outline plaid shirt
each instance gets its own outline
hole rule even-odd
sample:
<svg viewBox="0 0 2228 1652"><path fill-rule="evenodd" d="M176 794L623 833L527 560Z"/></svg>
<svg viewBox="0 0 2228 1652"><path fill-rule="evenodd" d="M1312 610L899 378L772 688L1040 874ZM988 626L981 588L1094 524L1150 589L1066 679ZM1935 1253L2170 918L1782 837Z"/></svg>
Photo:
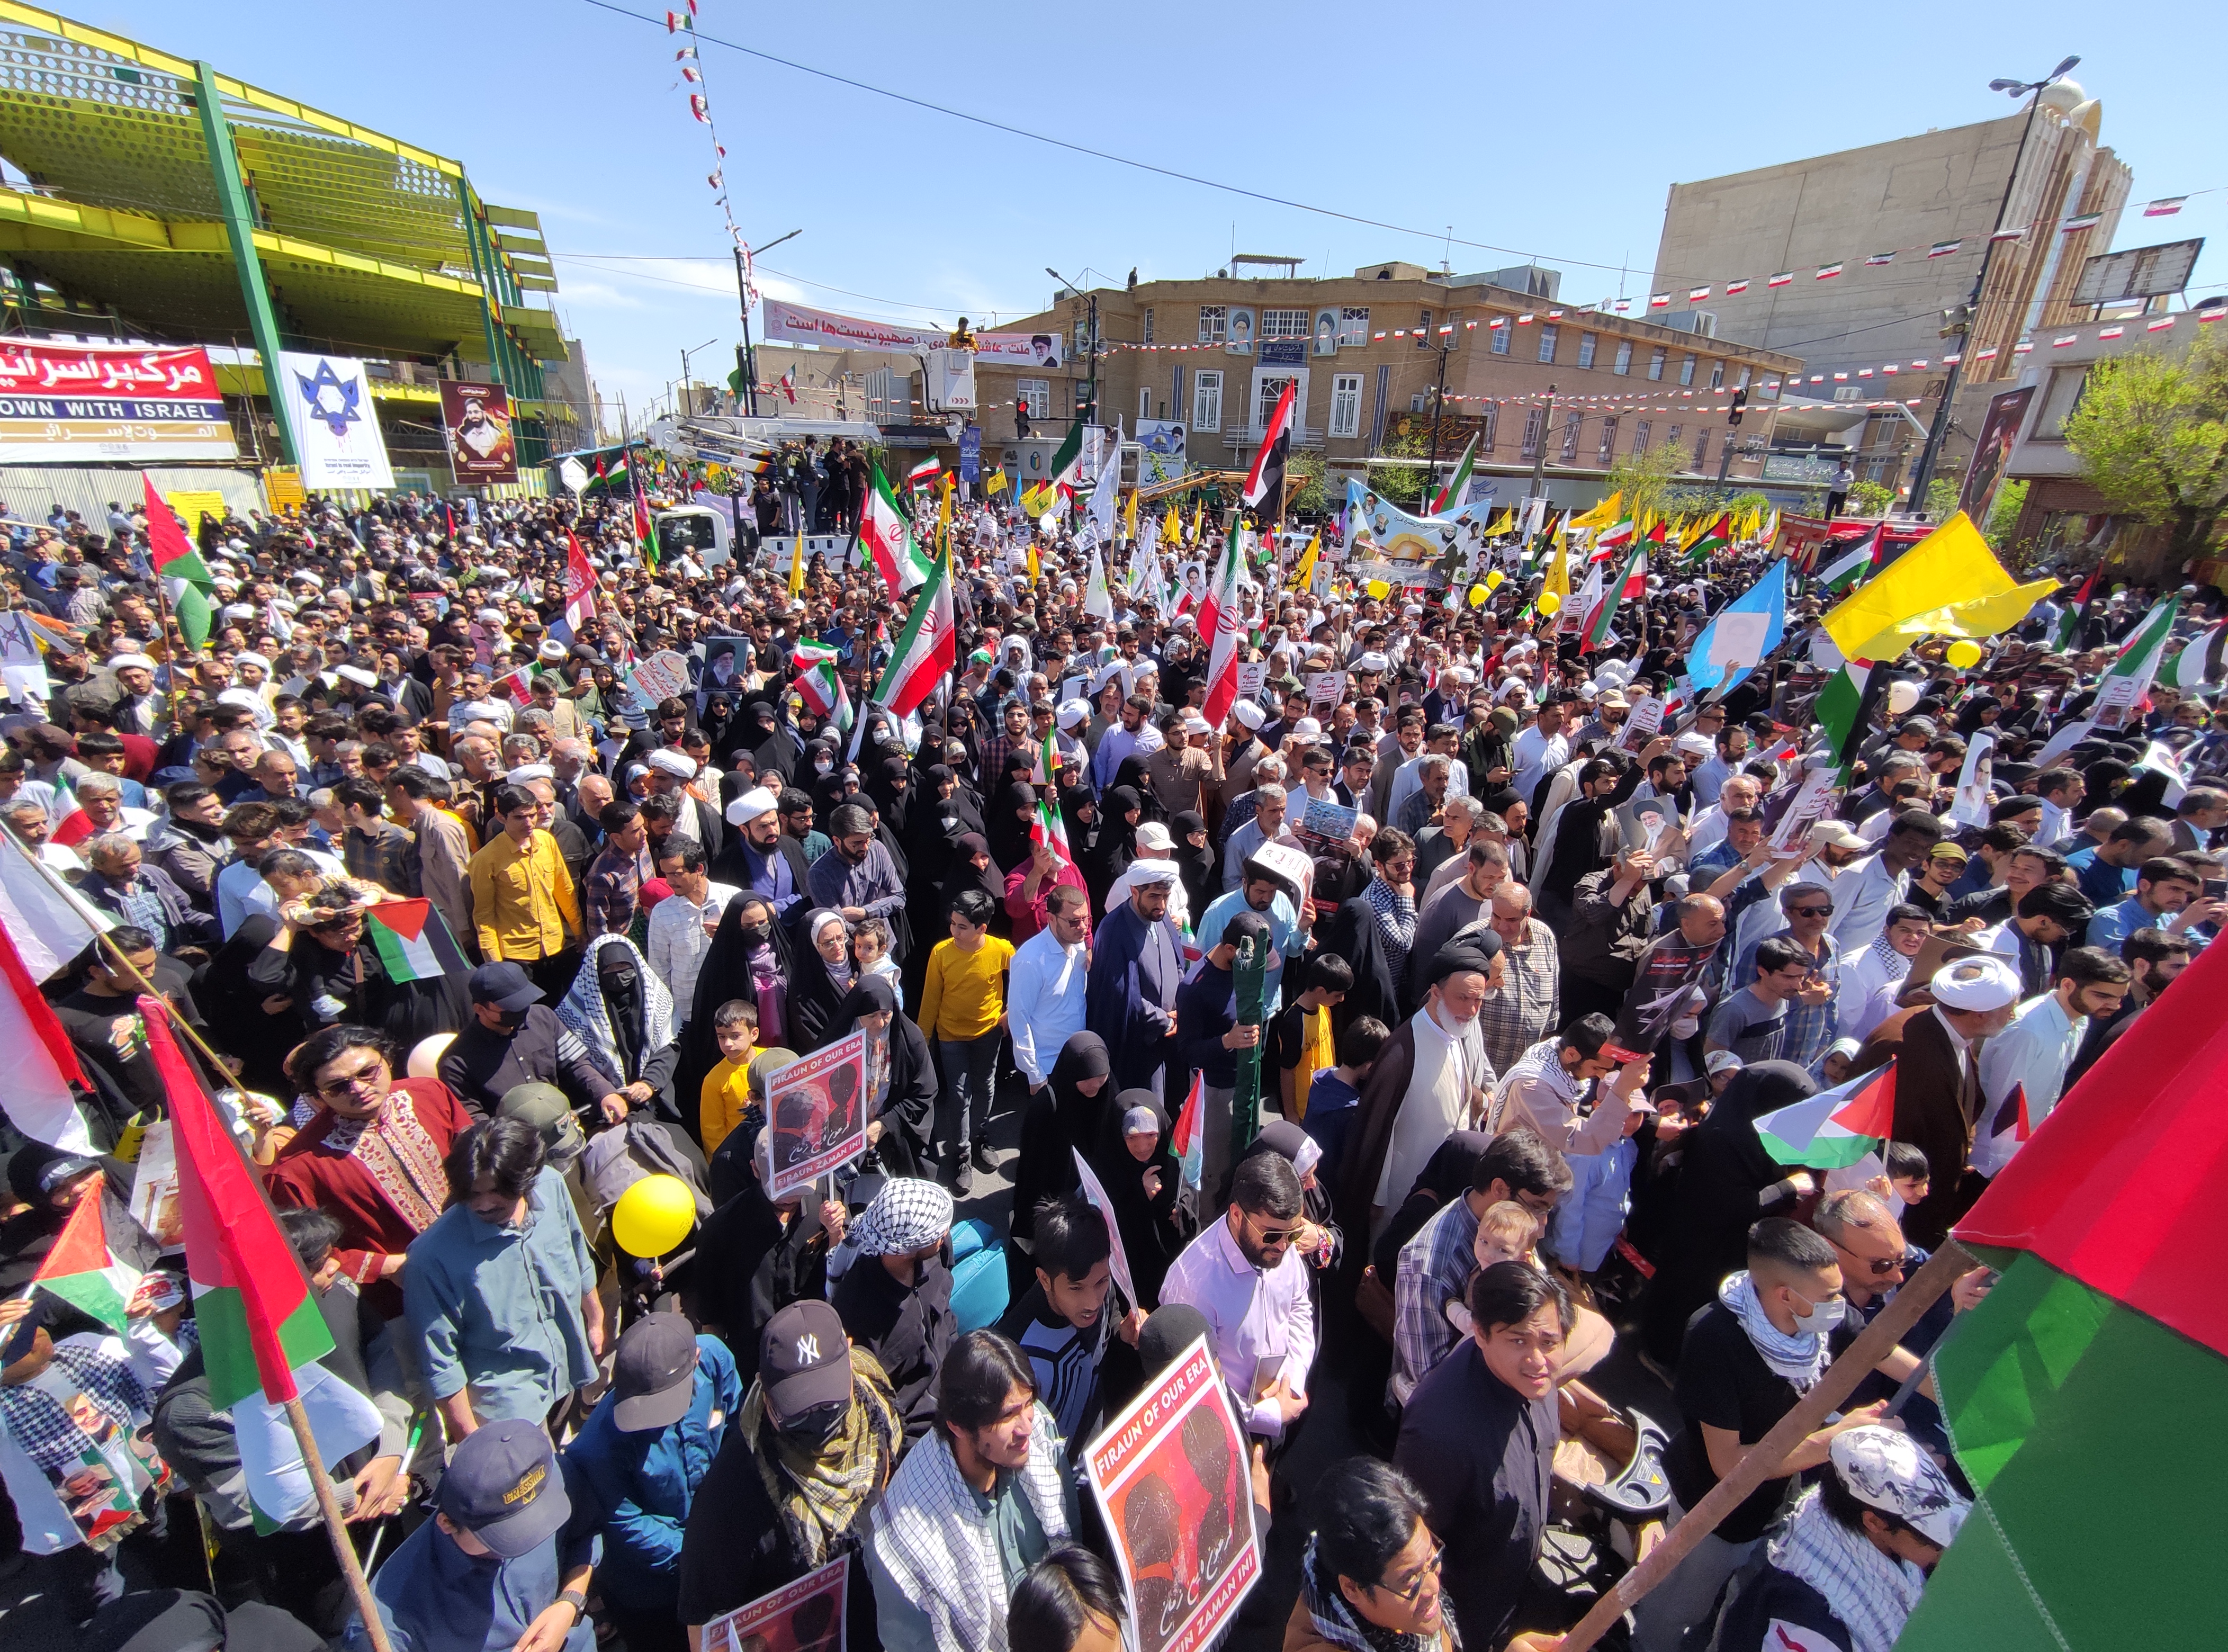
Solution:
<svg viewBox="0 0 2228 1652"><path fill-rule="evenodd" d="M1466 1195L1457 1194L1436 1213L1399 1252L1395 1285L1394 1362L1389 1386L1392 1399L1404 1405L1415 1386L1460 1341L1461 1335L1444 1316L1445 1303L1460 1298L1476 1265L1474 1245L1480 1222Z"/></svg>
<svg viewBox="0 0 2228 1652"><path fill-rule="evenodd" d="M53 1368L95 1402L103 1413L127 1432L150 1418L152 1398L112 1337L72 1336L54 1345ZM79 1466L86 1437L59 1404L36 1386L19 1385L0 1387L0 1423L41 1468L50 1474L73 1471Z"/></svg>
<svg viewBox="0 0 2228 1652"><path fill-rule="evenodd" d="M1402 977L1416 930L1417 912L1413 900L1395 891L1380 875L1373 877L1362 895L1375 912L1380 938L1386 950L1392 977L1396 982Z"/></svg>
<svg viewBox="0 0 2228 1652"><path fill-rule="evenodd" d="M587 870L583 895L583 916L587 938L592 938L609 933L627 934L635 915L646 872L647 850L629 857L608 845L599 851Z"/></svg>
<svg viewBox="0 0 2228 1652"><path fill-rule="evenodd" d="M1798 998L1789 1001L1779 1058L1807 1068L1820 1060L1837 1036L1838 1002L1841 979L1841 952L1836 938L1829 932L1821 936L1822 957L1814 969L1814 976L1824 979L1830 989L1825 1002L1809 1006Z"/></svg>
<svg viewBox="0 0 2228 1652"><path fill-rule="evenodd" d="M137 876L127 885L97 872L88 872L78 887L87 901L120 923L142 928L154 938L158 951L170 951L175 942L189 944L205 938L214 941L214 919L195 912L182 889L161 868L143 865Z"/></svg>
<svg viewBox="0 0 2228 1652"><path fill-rule="evenodd" d="M991 795L1004 782L1006 764L1017 756L1029 759L1033 765L1039 742L1027 732L1017 739L1003 733L1002 731L982 741L980 745L980 780L986 796Z"/></svg>
<svg viewBox="0 0 2228 1652"><path fill-rule="evenodd" d="M1508 1074L1527 1049L1552 1034L1559 1022L1559 973L1557 942L1551 928L1534 917L1527 919L1527 939L1521 946L1504 946L1501 955L1504 970L1502 986L1486 996L1477 1021L1495 1073Z"/></svg>

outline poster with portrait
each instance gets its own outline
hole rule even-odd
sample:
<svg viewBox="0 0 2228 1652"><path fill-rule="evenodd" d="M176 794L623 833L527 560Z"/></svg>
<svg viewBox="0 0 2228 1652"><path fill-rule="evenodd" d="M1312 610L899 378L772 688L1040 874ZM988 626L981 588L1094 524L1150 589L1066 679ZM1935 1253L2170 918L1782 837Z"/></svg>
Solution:
<svg viewBox="0 0 2228 1652"><path fill-rule="evenodd" d="M508 483L518 480L515 443L508 389L498 384L444 380L440 384L443 426L452 471L459 483Z"/></svg>
<svg viewBox="0 0 2228 1652"><path fill-rule="evenodd" d="M1228 308L1225 350L1229 355L1252 355L1254 343L1255 312L1251 307L1234 306Z"/></svg>
<svg viewBox="0 0 2228 1652"><path fill-rule="evenodd" d="M1777 805L1781 809L1770 842L1776 859L1800 858L1808 849L1808 831L1828 815L1840 794L1837 770L1830 764L1809 772L1796 789L1783 789L1764 800L1764 810L1768 822L1771 817L1776 800L1785 799Z"/></svg>
<svg viewBox="0 0 2228 1652"><path fill-rule="evenodd" d="M1308 673L1305 680L1310 715L1325 723L1343 699L1348 676L1343 669Z"/></svg>
<svg viewBox="0 0 2228 1652"><path fill-rule="evenodd" d="M827 1566L701 1627L701 1652L844 1652L847 1634L846 1610L851 1553L846 1553Z"/></svg>
<svg viewBox="0 0 2228 1652"><path fill-rule="evenodd" d="M690 689L686 656L668 649L637 661L626 675L626 682L640 704L646 708L653 708L664 699L686 695Z"/></svg>
<svg viewBox="0 0 2228 1652"><path fill-rule="evenodd" d="M1993 753L1998 738L1989 731L1977 729L1969 740L1949 818L1961 826L1986 827L1993 801Z"/></svg>
<svg viewBox="0 0 2228 1652"><path fill-rule="evenodd" d="M1632 704L1618 734L1614 748L1636 754L1655 738L1662 724L1666 710L1666 701L1649 694L1641 697Z"/></svg>
<svg viewBox="0 0 2228 1652"><path fill-rule="evenodd" d="M703 669L696 686L695 707L700 718L703 716L712 695L723 695L738 708L750 699L767 696L746 690L746 677L750 667L752 644L748 637L718 635L706 639L702 645Z"/></svg>
<svg viewBox="0 0 2228 1652"><path fill-rule="evenodd" d="M1692 1032L1683 1023L1699 1018L1710 1000L1702 982L1719 947L1717 941L1699 944L1687 942L1675 927L1653 942L1636 970L1636 977L1621 1006L1611 1041L1604 1055L1620 1063L1643 1059L1655 1052L1667 1035Z"/></svg>
<svg viewBox="0 0 2228 1652"><path fill-rule="evenodd" d="M1087 1452L1086 1476L1104 1520L1128 1594L1136 1652L1199 1652L1228 1625L1262 1572L1253 1519L1247 1442L1203 1335L1110 1421Z"/></svg>
<svg viewBox="0 0 2228 1652"><path fill-rule="evenodd" d="M767 1076L772 1181L766 1196L776 1201L803 1188L818 1176L862 1155L866 1149L866 1033L861 1030Z"/></svg>
<svg viewBox="0 0 2228 1652"><path fill-rule="evenodd" d="M1977 526L1986 524L2035 387L2028 386L1998 394L1990 400L1961 493L1960 508Z"/></svg>
<svg viewBox="0 0 2228 1652"><path fill-rule="evenodd" d="M1340 322L1337 311L1327 308L1316 311L1314 320L1314 353L1318 355L1335 355L1338 349L1337 335Z"/></svg>
<svg viewBox="0 0 2228 1652"><path fill-rule="evenodd" d="M1237 694L1241 700L1256 700L1265 687L1269 668L1267 660L1240 663L1237 667Z"/></svg>

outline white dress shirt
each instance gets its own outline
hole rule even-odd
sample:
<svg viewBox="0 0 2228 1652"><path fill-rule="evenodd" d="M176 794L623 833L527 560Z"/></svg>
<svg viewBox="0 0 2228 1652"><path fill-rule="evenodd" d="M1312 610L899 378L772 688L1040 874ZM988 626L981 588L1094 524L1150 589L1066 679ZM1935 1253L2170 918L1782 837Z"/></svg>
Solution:
<svg viewBox="0 0 2228 1652"><path fill-rule="evenodd" d="M676 890L651 910L647 926L647 959L651 968L666 984L674 1003L676 1023L686 1023L692 1009L697 975L711 942L711 931L729 902L741 892L731 886L710 881L703 903L694 903Z"/></svg>
<svg viewBox="0 0 2228 1652"><path fill-rule="evenodd" d="M1053 931L1047 927L1021 944L1009 963L1006 1010L1014 1059L1033 1088L1042 1085L1068 1038L1084 1029L1089 964L1086 949L1081 942L1063 946Z"/></svg>

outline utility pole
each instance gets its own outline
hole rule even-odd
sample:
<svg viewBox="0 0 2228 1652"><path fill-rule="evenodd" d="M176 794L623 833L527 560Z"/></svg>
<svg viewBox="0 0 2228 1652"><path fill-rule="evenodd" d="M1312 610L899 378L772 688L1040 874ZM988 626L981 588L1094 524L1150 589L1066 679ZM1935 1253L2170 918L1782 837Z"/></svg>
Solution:
<svg viewBox="0 0 2228 1652"><path fill-rule="evenodd" d="M1544 497L1544 472L1547 446L1552 429L1552 419L1558 387L1552 382L1547 388L1535 454L1535 461L1531 490L1531 497Z"/></svg>
<svg viewBox="0 0 2228 1652"><path fill-rule="evenodd" d="M1072 281L1050 266L1045 266L1047 273L1074 296L1085 296L1087 303L1087 381L1085 423L1098 423L1097 379L1097 359L1099 346L1098 304L1095 291L1085 294L1079 283Z"/></svg>
<svg viewBox="0 0 2228 1652"><path fill-rule="evenodd" d="M736 358L743 390L743 405L748 416L757 416L755 361L750 327L751 290L742 247L737 246L734 254L743 334ZM757 249L759 255L802 233L800 227Z"/></svg>
<svg viewBox="0 0 2228 1652"><path fill-rule="evenodd" d="M1438 355L1437 372L1430 439L1426 476L1420 500L1418 515L1429 515L1432 499L1436 496L1437 468L1441 418L1444 407L1448 356L1452 345L1450 323L1437 345Z"/></svg>
<svg viewBox="0 0 2228 1652"><path fill-rule="evenodd" d="M2006 92L2015 97L2031 94L2026 120L1999 204L1991 234L1962 313L1945 312L1942 336L1959 339L1958 360L1950 365L1911 480L1910 508L1915 515L1924 513L1926 497L1950 421L1951 407L1977 324L1983 291L1997 247L1995 234L2000 233L2039 109L2040 92L2066 75L2081 60L2078 55L2066 57L2049 76L2031 84L2001 78L1990 83L1989 90Z"/></svg>

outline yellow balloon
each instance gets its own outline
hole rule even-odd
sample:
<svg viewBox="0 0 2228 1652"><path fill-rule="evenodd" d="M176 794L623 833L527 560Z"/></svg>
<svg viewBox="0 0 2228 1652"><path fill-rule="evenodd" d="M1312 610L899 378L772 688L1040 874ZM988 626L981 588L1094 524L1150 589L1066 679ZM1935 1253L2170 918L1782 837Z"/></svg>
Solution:
<svg viewBox="0 0 2228 1652"><path fill-rule="evenodd" d="M1558 612L1561 605L1561 599L1558 593L1552 592L1542 592L1536 602L1541 614L1552 616Z"/></svg>
<svg viewBox="0 0 2228 1652"><path fill-rule="evenodd" d="M1977 643L1970 640L1959 640L1950 643L1945 652L1945 657L1949 664L1958 669L1966 669L1976 665L1982 658L1982 650Z"/></svg>
<svg viewBox="0 0 2228 1652"><path fill-rule="evenodd" d="M1489 573L1485 577L1484 588L1489 592L1496 592L1506 578L1501 572L1495 570Z"/></svg>
<svg viewBox="0 0 2228 1652"><path fill-rule="evenodd" d="M1366 588L1369 596L1381 601L1389 596L1391 588L1387 582L1376 579L1372 579L1367 582Z"/></svg>
<svg viewBox="0 0 2228 1652"><path fill-rule="evenodd" d="M670 1252L686 1239L696 1222L695 1198L686 1182L671 1175L653 1175L637 1181L623 1194L611 1211L611 1231L619 1248L637 1258L653 1258Z"/></svg>
<svg viewBox="0 0 2228 1652"><path fill-rule="evenodd" d="M1471 607L1482 606L1489 599L1489 589L1485 586L1474 584L1469 588L1468 601Z"/></svg>

